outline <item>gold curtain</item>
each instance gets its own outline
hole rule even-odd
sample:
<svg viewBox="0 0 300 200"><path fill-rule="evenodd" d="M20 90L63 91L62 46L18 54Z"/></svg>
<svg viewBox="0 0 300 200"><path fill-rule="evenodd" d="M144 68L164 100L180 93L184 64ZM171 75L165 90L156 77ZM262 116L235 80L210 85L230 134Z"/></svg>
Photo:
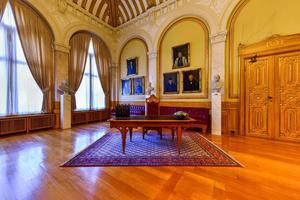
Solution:
<svg viewBox="0 0 300 200"><path fill-rule="evenodd" d="M2 18L2 17L6 6L7 0L0 0L0 23Z"/></svg>
<svg viewBox="0 0 300 200"><path fill-rule="evenodd" d="M109 72L109 68L111 64L111 57L109 52L106 46L103 41L100 40L94 36L92 38L94 49L96 63L99 77L105 96L105 100L106 108L109 108L110 96L110 86L109 77L110 73Z"/></svg>
<svg viewBox="0 0 300 200"><path fill-rule="evenodd" d="M77 33L72 37L70 41L70 45L71 49L70 48L69 65L69 81L70 87L72 90L71 94L72 100L72 109L75 110L76 108L76 101L75 94L78 89L79 89L83 76L85 68L88 52L89 43L91 38L90 34L84 33Z"/></svg>
<svg viewBox="0 0 300 200"><path fill-rule="evenodd" d="M22 47L28 64L33 77L43 93L43 101L42 112L52 112L53 82L54 52L53 47L53 37L51 31L48 26L46 22L31 8L23 2L19 0L11 0L12 8L15 16L17 29L20 37Z"/></svg>

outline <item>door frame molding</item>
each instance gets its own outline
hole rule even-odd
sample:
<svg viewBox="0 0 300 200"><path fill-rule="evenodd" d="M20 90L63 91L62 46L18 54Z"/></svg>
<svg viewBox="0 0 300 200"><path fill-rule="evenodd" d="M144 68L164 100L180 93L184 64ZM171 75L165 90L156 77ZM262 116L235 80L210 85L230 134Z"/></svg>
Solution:
<svg viewBox="0 0 300 200"><path fill-rule="evenodd" d="M246 124L245 119L246 119L245 112L246 108L245 83L245 79L246 75L245 74L246 70L245 69L245 65L244 61L247 59L255 59L256 57L269 56L274 56L278 54L289 53L297 51L300 51L300 34L295 34L291 35L282 36L278 35L274 35L262 41L253 44L247 45L240 45L238 51L239 51L240 73L240 113L239 134L244 136L246 132L245 128Z"/></svg>

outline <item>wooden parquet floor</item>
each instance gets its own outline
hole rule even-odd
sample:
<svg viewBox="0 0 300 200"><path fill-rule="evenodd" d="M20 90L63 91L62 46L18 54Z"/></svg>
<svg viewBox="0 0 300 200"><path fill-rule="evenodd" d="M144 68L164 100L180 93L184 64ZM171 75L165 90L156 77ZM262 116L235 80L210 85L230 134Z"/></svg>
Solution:
<svg viewBox="0 0 300 200"><path fill-rule="evenodd" d="M195 167L112 167L102 168L98 167L90 168L61 168L60 165L98 139L108 130L104 124L100 123L78 126L70 130L50 130L0 137L0 200L18 199L22 200L33 199L49 200L118 199L122 200L131 199L141 200L146 199L160 200L187 199L203 200L210 199L235 199L239 200L248 199L264 199L277 200L281 199L292 200L300 200L300 144L282 142L238 136L207 137L241 162L246 168Z"/></svg>

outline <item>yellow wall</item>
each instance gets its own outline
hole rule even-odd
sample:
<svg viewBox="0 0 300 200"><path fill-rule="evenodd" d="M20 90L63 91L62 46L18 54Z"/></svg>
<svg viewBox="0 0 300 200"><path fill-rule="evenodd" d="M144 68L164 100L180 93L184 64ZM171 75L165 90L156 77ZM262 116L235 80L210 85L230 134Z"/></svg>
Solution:
<svg viewBox="0 0 300 200"><path fill-rule="evenodd" d="M142 40L138 39L133 39L128 42L124 47L121 53L120 60L121 68L120 75L121 79L126 79L131 78L143 76L145 76L145 87L146 87L148 72L148 65L147 52L147 48L145 44ZM131 76L127 76L127 60L128 58L132 58L134 57L138 57L138 75ZM120 81L120 87L121 85L121 80ZM121 92L120 90L120 94L122 97Z"/></svg>
<svg viewBox="0 0 300 200"><path fill-rule="evenodd" d="M228 78L234 80L233 88L234 94L238 94L239 90L239 67L238 48L239 44L246 44L244 45L255 43L265 39L275 34L286 35L300 33L300 0L250 0L242 9L240 13L237 17L233 25L233 48L233 65L234 71L233 69L234 76Z"/></svg>
<svg viewBox="0 0 300 200"><path fill-rule="evenodd" d="M175 98L179 97L182 98L195 99L199 99L199 95L204 95L207 91L207 77L209 73L207 69L208 53L208 35L206 30L200 22L193 19L185 19L178 22L171 26L165 34L162 39L160 47L159 63L160 65L160 94L162 98ZM182 82L182 75L181 71L188 70L196 69L201 67L202 71L202 93L194 94L182 94L183 83ZM177 69L172 69L173 63L173 58L172 47L184 44L186 43L190 43L190 66L185 68ZM163 73L170 72L175 72L179 70L180 87L179 94L163 94Z"/></svg>

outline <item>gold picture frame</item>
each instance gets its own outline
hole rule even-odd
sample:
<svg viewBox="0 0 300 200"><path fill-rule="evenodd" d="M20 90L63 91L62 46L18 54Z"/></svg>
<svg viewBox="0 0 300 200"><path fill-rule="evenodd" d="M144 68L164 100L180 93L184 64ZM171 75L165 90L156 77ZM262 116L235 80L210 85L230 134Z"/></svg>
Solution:
<svg viewBox="0 0 300 200"><path fill-rule="evenodd" d="M179 94L180 82L179 71L175 71L177 72L169 72L163 73L163 93L166 94ZM173 82L175 85L175 86L172 84ZM176 91L173 90L176 88ZM170 81L171 79L171 83ZM175 79L177 80L174 80Z"/></svg>
<svg viewBox="0 0 300 200"><path fill-rule="evenodd" d="M201 93L202 91L202 69L200 68L196 68L198 69L194 69L182 71L182 81L183 85L182 89L182 93Z"/></svg>
<svg viewBox="0 0 300 200"><path fill-rule="evenodd" d="M184 44L183 44L172 47L172 61L173 65L172 69L179 69L187 67L191 66L190 65L190 43L186 43Z"/></svg>

